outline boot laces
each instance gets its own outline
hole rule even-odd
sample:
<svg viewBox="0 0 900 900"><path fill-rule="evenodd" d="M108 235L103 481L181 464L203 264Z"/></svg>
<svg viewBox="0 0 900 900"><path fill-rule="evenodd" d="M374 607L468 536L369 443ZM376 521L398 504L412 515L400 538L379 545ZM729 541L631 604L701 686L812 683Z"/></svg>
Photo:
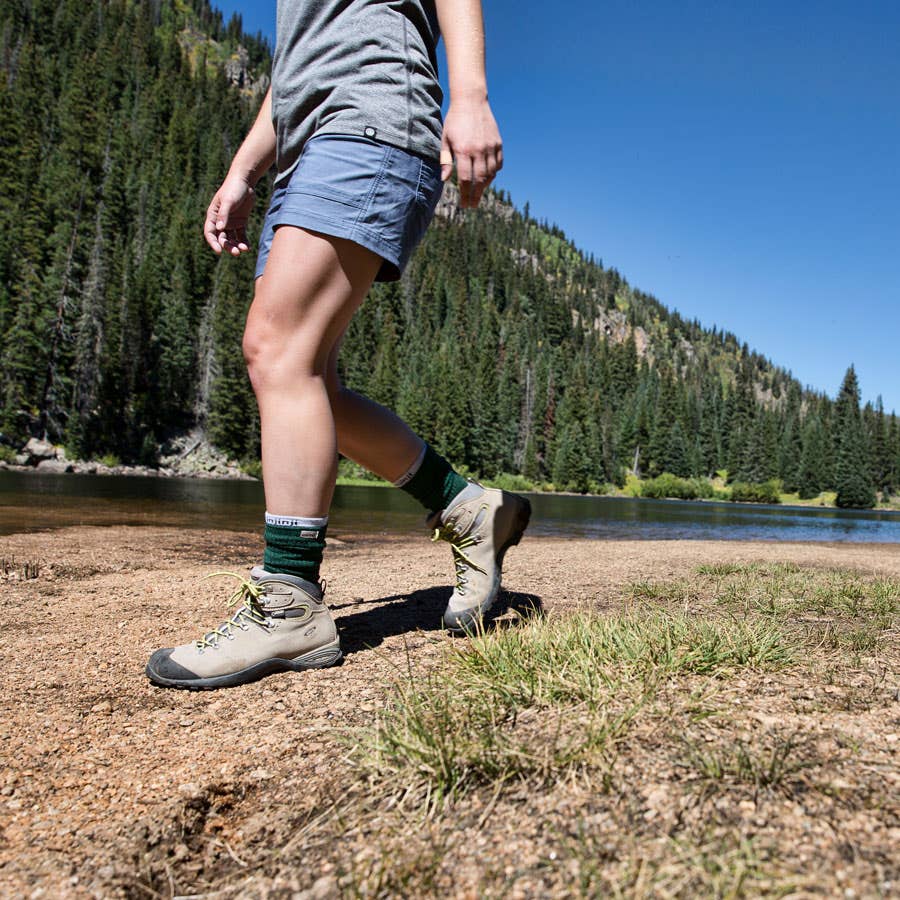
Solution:
<svg viewBox="0 0 900 900"><path fill-rule="evenodd" d="M260 598L265 594L265 590L253 581L231 572L215 572L203 577L208 578L225 576L237 579L238 586L226 602L228 608L241 604L240 608L228 619L212 631L207 633L195 642L198 651L207 648L217 649L220 639L232 639L235 629L247 630L247 622L268 626L268 619L260 603Z"/></svg>
<svg viewBox="0 0 900 900"><path fill-rule="evenodd" d="M456 589L458 593L465 595L465 587L468 582L466 575L471 568L486 575L485 570L473 561L466 553L467 548L475 546L481 542L481 536L476 533L462 534L457 531L454 523L446 523L435 528L431 539L432 541L445 540L450 544L456 572Z"/></svg>

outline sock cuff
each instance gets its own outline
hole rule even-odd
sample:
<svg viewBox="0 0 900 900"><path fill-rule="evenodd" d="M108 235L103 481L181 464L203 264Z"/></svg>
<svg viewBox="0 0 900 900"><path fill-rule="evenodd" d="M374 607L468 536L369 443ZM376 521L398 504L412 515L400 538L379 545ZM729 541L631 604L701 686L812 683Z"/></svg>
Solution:
<svg viewBox="0 0 900 900"><path fill-rule="evenodd" d="M320 529L326 527L328 523L328 517L303 517L285 516L276 514L272 514L267 511L265 514L265 524L271 526L298 528L309 528Z"/></svg>
<svg viewBox="0 0 900 900"><path fill-rule="evenodd" d="M393 485L397 487L402 487L408 483L417 473L421 467L426 455L429 445L423 441L422 447L416 458L404 474L394 481Z"/></svg>

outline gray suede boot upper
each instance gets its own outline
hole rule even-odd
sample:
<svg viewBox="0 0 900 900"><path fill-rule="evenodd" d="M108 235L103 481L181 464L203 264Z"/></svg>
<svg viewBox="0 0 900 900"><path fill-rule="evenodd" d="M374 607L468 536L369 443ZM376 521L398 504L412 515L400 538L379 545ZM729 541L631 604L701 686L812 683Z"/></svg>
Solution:
<svg viewBox="0 0 900 900"><path fill-rule="evenodd" d="M177 647L155 651L145 670L151 681L160 686L202 689L237 685L280 671L295 671L332 665L341 660L341 654L336 627L319 585L286 574L271 574L255 568L249 581L243 580L228 605L239 605L235 613L217 628L199 639Z"/></svg>
<svg viewBox="0 0 900 900"><path fill-rule="evenodd" d="M449 630L459 633L469 631L476 627L495 601L500 590L503 559L509 547L519 543L530 519L530 503L526 498L497 489L484 488L471 482L445 510L432 514L427 523L434 529L433 540L446 540L451 544L456 572L456 584L443 618L444 624Z"/></svg>

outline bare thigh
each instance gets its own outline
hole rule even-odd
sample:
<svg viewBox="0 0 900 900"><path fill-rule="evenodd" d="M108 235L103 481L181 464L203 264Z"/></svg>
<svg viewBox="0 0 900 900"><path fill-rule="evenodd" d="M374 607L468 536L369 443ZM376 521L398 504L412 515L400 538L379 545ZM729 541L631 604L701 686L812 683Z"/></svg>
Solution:
<svg viewBox="0 0 900 900"><path fill-rule="evenodd" d="M245 350L249 363L262 362L261 368L269 370L267 380L279 380L299 370L324 376L330 352L339 340L368 291L381 264L381 258L373 252L349 240L325 235L294 226L281 226L276 231L264 273L257 281L254 299L248 316L245 334ZM269 357L268 363L258 359L263 354Z"/></svg>
<svg viewBox="0 0 900 900"><path fill-rule="evenodd" d="M349 240L327 236L289 225L277 229L263 275L257 281L255 296L248 316L244 337L244 352L260 413L264 485L268 512L287 515L326 516L330 505L336 472L337 448L334 419L324 377L330 353L368 291L381 263L379 255Z"/></svg>

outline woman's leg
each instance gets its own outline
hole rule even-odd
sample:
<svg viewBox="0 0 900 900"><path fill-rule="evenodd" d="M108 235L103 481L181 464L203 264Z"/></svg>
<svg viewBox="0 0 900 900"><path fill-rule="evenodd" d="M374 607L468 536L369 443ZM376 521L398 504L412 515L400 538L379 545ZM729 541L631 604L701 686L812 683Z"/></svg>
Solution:
<svg viewBox="0 0 900 900"><path fill-rule="evenodd" d="M331 400L340 452L374 473L397 484L433 513L428 520L437 537L449 541L453 551L457 582L443 617L445 627L462 634L478 627L482 617L493 604L500 590L503 559L509 547L519 542L529 520L531 504L524 498L496 489L486 490L476 483L469 483L454 471L450 464L423 441L396 414L377 403L344 387L338 375L337 363L340 346L339 340L331 350L327 370L327 387Z"/></svg>
<svg viewBox="0 0 900 900"><path fill-rule="evenodd" d="M349 240L317 234L298 227L282 226L276 232L263 276L259 277L244 336L244 352L260 411L263 472L267 511L278 516L327 517L333 493L337 458L336 432L325 377L331 352L371 285L382 261L375 253Z"/></svg>
<svg viewBox="0 0 900 900"><path fill-rule="evenodd" d="M327 365L326 382L334 417L339 452L368 470L390 482L395 482L408 472L423 451L424 441L395 413L374 401L345 387L339 378L337 366L342 337L332 348Z"/></svg>
<svg viewBox="0 0 900 900"><path fill-rule="evenodd" d="M375 253L347 240L324 236L287 225L277 229L263 277L259 277L244 336L244 351L260 410L264 477L267 507L264 570L240 588L244 600L226 622L191 643L155 652L147 665L147 675L157 685L182 688L214 688L244 683L274 672L331 666L341 659L338 633L317 580L334 483L337 453L334 422L324 379L330 352L371 285L381 261Z"/></svg>

